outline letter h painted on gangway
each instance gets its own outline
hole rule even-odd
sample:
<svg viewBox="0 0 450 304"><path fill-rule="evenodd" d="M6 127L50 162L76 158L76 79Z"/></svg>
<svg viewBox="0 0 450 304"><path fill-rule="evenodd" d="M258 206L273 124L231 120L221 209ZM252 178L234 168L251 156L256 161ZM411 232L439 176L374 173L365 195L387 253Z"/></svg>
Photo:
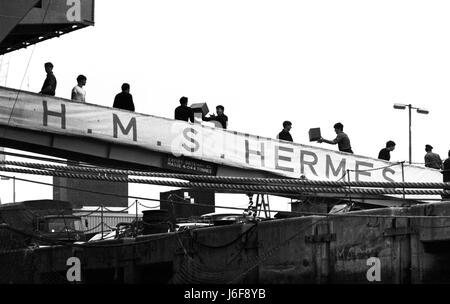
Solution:
<svg viewBox="0 0 450 304"><path fill-rule="evenodd" d="M250 155L255 155L260 157L261 161L261 167L264 167L265 165L265 159L264 144L262 141L260 144L260 150L251 150L250 148L250 144L248 139L246 139L245 142L245 159L247 164L250 164Z"/></svg>
<svg viewBox="0 0 450 304"><path fill-rule="evenodd" d="M61 104L61 112L49 111L48 108L48 104L46 100L43 100L43 126L48 126L48 117L51 116L59 117L61 120L61 129L66 129L66 108L64 104Z"/></svg>

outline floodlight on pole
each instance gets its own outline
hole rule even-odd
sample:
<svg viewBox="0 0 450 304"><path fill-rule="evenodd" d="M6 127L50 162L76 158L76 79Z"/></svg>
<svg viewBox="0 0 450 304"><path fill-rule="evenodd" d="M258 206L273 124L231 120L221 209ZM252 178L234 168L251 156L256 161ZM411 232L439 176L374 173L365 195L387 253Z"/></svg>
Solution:
<svg viewBox="0 0 450 304"><path fill-rule="evenodd" d="M411 104L400 104L396 103L395 105L394 103L394 109L398 109L403 110L407 108L408 108L409 116L409 162L411 165L412 161L412 136L411 117L412 119L411 111L412 109L416 109L418 114L429 114L429 111L426 109L413 107Z"/></svg>
<svg viewBox="0 0 450 304"><path fill-rule="evenodd" d="M402 110L406 109L406 106L408 105L398 104L394 104L394 108L397 109L402 109Z"/></svg>
<svg viewBox="0 0 450 304"><path fill-rule="evenodd" d="M417 113L424 114L429 114L429 111L425 109L418 108L417 111Z"/></svg>

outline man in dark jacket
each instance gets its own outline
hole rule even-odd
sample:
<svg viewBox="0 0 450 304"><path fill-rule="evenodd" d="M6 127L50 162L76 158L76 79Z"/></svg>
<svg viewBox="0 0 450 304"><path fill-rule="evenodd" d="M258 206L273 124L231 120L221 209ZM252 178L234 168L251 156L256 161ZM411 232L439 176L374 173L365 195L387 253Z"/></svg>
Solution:
<svg viewBox="0 0 450 304"><path fill-rule="evenodd" d="M182 120L188 122L189 120L194 123L194 112L191 108L187 106L188 102L188 98L184 96L180 98L180 106L176 107L174 115L176 120Z"/></svg>
<svg viewBox="0 0 450 304"><path fill-rule="evenodd" d="M293 142L292 136L291 135L289 131L290 131L292 127L292 123L289 121L284 121L283 124L283 130L279 133L277 137L278 139L288 141Z"/></svg>
<svg viewBox="0 0 450 304"><path fill-rule="evenodd" d="M47 76L44 82L41 91L38 93L51 96L55 96L56 86L57 86L57 82L56 78L53 73L53 64L50 62L48 62L44 65Z"/></svg>
<svg viewBox="0 0 450 304"><path fill-rule="evenodd" d="M378 159L380 159L388 161L390 160L390 152L394 150L396 145L395 142L391 141L389 141L386 143L386 147L384 148L379 152Z"/></svg>
<svg viewBox="0 0 450 304"><path fill-rule="evenodd" d="M131 111L135 111L135 107L133 101L132 95L130 93L130 86L127 82L122 85L122 92L116 95L114 100L113 107L116 108Z"/></svg>
<svg viewBox="0 0 450 304"><path fill-rule="evenodd" d="M216 108L217 116L214 114L213 114L209 117L203 117L203 120L206 121L217 121L223 129L227 129L228 123L228 118L224 113L224 107L220 105L219 104Z"/></svg>
<svg viewBox="0 0 450 304"><path fill-rule="evenodd" d="M425 162L425 167L427 167L437 169L441 169L442 165L442 161L440 157L437 153L433 153L432 151L433 147L432 146L427 144L425 147L425 151L427 152L424 158Z"/></svg>

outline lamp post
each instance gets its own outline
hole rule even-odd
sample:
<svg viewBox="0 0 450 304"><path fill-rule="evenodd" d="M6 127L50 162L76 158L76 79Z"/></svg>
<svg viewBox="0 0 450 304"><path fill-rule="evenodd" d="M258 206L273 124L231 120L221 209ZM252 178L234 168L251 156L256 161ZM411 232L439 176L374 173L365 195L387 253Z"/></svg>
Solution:
<svg viewBox="0 0 450 304"><path fill-rule="evenodd" d="M412 119L411 110L413 109L417 110L417 113L422 114L429 114L429 111L425 109L421 108L414 107L410 104L400 104L396 103L395 105L394 103L394 109L399 109L403 110L407 108L408 108L409 116L409 162L411 165L412 161L412 136L411 117Z"/></svg>

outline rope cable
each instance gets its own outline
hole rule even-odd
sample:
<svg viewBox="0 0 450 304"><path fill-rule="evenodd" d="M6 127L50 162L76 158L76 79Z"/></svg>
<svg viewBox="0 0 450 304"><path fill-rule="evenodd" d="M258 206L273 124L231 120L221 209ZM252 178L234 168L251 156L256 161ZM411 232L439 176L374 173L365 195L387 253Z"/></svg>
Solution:
<svg viewBox="0 0 450 304"><path fill-rule="evenodd" d="M115 182L124 182L140 184L149 184L162 186L188 188L195 188L215 190L225 190L236 193L247 192L253 192L258 191L266 193L278 192L291 194L308 193L330 193L353 194L366 194L381 195L385 194L398 195L404 194L417 195L450 195L450 190L404 189L406 190L390 188L382 189L370 188L353 188L349 189L343 188L299 187L301 186L261 185L231 184L226 184L195 182L185 182L164 180L127 178L114 176L108 177L95 175L68 173L53 171L45 171L30 169L24 169L0 167L0 171L39 175L54 176L78 179L85 179L106 181ZM445 184L444 187L449 187L450 184Z"/></svg>
<svg viewBox="0 0 450 304"><path fill-rule="evenodd" d="M210 176L168 173L160 173L140 171L123 170L92 167L70 166L59 166L55 165L31 163L11 161L0 161L0 165L8 165L20 167L25 167L43 170L47 170L51 169L60 171L81 172L124 175L152 177L157 178L169 178L193 181L202 182L233 183L245 183L249 184L258 183L268 184L299 185L323 186L334 187L343 187L347 186L358 187L397 188L441 188L450 189L450 183L425 182L380 182L372 181L368 182L362 181L323 181L298 179L280 178L259 178L237 177L230 177Z"/></svg>

